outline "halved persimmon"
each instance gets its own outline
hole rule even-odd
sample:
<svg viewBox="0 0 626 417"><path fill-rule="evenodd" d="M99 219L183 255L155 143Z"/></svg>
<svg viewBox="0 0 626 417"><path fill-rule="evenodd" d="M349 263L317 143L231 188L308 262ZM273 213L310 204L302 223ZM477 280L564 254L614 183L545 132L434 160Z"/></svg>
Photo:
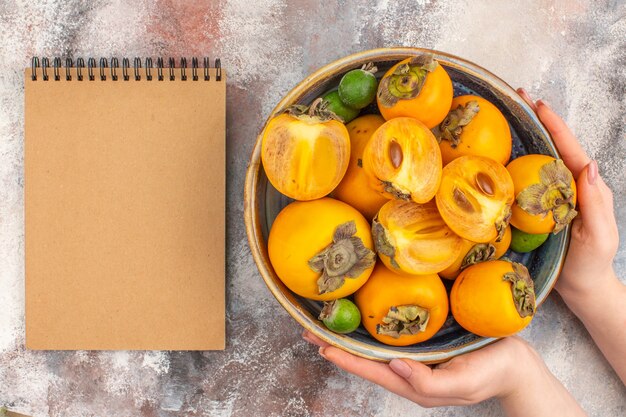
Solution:
<svg viewBox="0 0 626 417"><path fill-rule="evenodd" d="M518 229L531 234L557 233L573 220L577 213L575 209L577 194L576 184L571 173L562 161L546 155L532 154L517 158L508 164L507 169L513 180L516 201L512 209L511 224Z"/></svg>
<svg viewBox="0 0 626 417"><path fill-rule="evenodd" d="M445 269L457 258L461 250L462 239L451 230L441 217L436 206L433 201L423 204L399 200L391 200L382 207L372 223L372 232L376 250L383 263L392 271L415 275L436 273Z"/></svg>
<svg viewBox="0 0 626 417"><path fill-rule="evenodd" d="M503 237L511 215L511 206L514 201L514 188L512 179L505 167L492 159L479 156L468 155L457 158L444 167L441 184L436 196L436 203L442 218L455 233L468 240L479 243L485 243L495 239L499 240Z"/></svg>
<svg viewBox="0 0 626 417"><path fill-rule="evenodd" d="M440 149L436 139L430 130L422 123L416 119L408 117L399 117L387 121L375 131L365 148L363 155L364 168L370 179L370 185L388 198L395 198L405 200L412 200L417 203L425 203L432 199L436 193L440 183L442 166Z"/></svg>
<svg viewBox="0 0 626 417"><path fill-rule="evenodd" d="M398 117L412 117L422 121L430 130L441 122L449 111L453 96L453 86L450 77L440 64L429 53L405 59L389 69L380 81L377 93L377 101L378 107L383 117L388 120Z"/></svg>
<svg viewBox="0 0 626 417"><path fill-rule="evenodd" d="M504 165L509 161L511 152L512 144L510 129L507 121L497 107L482 97L472 95L456 96L452 101L452 105L448 114L438 127L436 135L439 141L444 165L457 158L464 155L475 155L489 157Z"/></svg>
<svg viewBox="0 0 626 417"><path fill-rule="evenodd" d="M346 173L338 186L333 192L334 197L349 204L358 210L370 221L376 214L382 205L389 200L379 192L370 187L368 177L363 167L363 154L365 146L377 128L381 126L385 121L380 115L369 114L357 118L353 120L346 125L350 136L351 146L350 161Z"/></svg>
<svg viewBox="0 0 626 417"><path fill-rule="evenodd" d="M440 277L447 279L454 280L459 274L463 270L468 267L477 263L498 259L502 257L510 247L512 238L512 231L510 226L507 226L504 235L499 241L495 239L487 243L478 243L463 239L462 248L460 254L451 265L444 270L438 273Z"/></svg>
<svg viewBox="0 0 626 417"><path fill-rule="evenodd" d="M318 99L309 107L297 105L289 108L287 112L272 118L263 131L261 157L264 170L271 184L280 192L293 199L306 201L321 198L330 193L339 183L347 170L350 154L350 141L348 132L342 122L335 119L335 115L325 110L322 99Z"/></svg>

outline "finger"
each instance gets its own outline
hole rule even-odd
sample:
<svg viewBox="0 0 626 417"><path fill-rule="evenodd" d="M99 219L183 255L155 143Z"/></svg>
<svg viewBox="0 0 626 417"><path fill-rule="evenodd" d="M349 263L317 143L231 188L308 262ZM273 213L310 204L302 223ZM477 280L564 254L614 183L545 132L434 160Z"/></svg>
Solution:
<svg viewBox="0 0 626 417"><path fill-rule="evenodd" d="M551 135L554 142L561 155L564 162L574 176L574 178L578 178L582 170L590 161L590 159L578 142L573 134L563 120L542 100L536 101L537 113L539 118Z"/></svg>
<svg viewBox="0 0 626 417"><path fill-rule="evenodd" d="M612 201L602 180L599 176L597 163L593 160L583 170L577 181L578 202L582 224L586 233L607 239L613 234L611 228L615 228L611 223L611 219L614 219L613 212Z"/></svg>
<svg viewBox="0 0 626 417"><path fill-rule="evenodd" d="M393 360L390 365L394 371L406 379L414 389L417 394L427 397L437 397L450 399L449 404L458 403L456 400L465 397L468 375L464 375L458 371L451 371L445 367L439 367L431 368L419 362L399 359L400 360Z"/></svg>
<svg viewBox="0 0 626 417"><path fill-rule="evenodd" d="M329 346L329 344L324 341L320 339L312 333L306 330L302 333L303 340L304 339L310 343L318 346L323 347Z"/></svg>
<svg viewBox="0 0 626 417"><path fill-rule="evenodd" d="M522 98L532 109L533 111L537 112L537 108L535 104L526 90L522 88L518 88L516 91Z"/></svg>
<svg viewBox="0 0 626 417"><path fill-rule="evenodd" d="M451 365L453 361L449 360L448 361L437 364L436 367L440 369L444 369Z"/></svg>
<svg viewBox="0 0 626 417"><path fill-rule="evenodd" d="M326 359L333 363L340 368L350 373L358 376L381 386L386 389L399 395L417 402L421 399L416 397L412 387L405 379L398 375L385 363L372 361L352 355L337 348L332 347L320 348L320 354Z"/></svg>

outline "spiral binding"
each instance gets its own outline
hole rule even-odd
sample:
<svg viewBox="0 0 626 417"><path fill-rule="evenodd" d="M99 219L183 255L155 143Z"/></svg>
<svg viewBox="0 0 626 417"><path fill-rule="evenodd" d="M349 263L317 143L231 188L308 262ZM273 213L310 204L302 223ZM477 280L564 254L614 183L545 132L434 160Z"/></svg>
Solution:
<svg viewBox="0 0 626 417"><path fill-rule="evenodd" d="M114 57L109 59L101 57L98 63L94 57L88 57L86 66L83 58L77 58L75 64L72 58L66 57L65 62L65 78L67 82L72 80L71 68L76 68L76 77L79 82L85 80L84 69L87 68L87 81L94 81L96 77L96 70L99 70L100 80L105 81L109 75L112 81L119 81L118 71L120 67L118 58ZM41 57L41 65L39 57L33 57L31 63L32 73L31 77L32 81L38 81L38 69L41 68L41 80L50 81L49 70L52 67L54 81L61 81L62 59L54 56L51 67L49 58ZM133 60L133 78L136 82L142 80L140 69L145 67L145 78L148 82L153 80L153 60L150 56L142 59L136 56ZM188 81L187 58L181 57L177 68L175 58L168 57L168 73L170 81L175 81L177 71L181 81ZM191 81L197 81L202 80L211 81L210 70L210 61L208 57L203 57L202 62L203 74L199 77L200 60L196 57L191 58ZM122 58L121 70L122 74L121 80L128 82L131 78L129 73L130 67L130 58ZM159 56L156 60L156 80L164 81L164 58ZM215 81L222 81L221 61L218 57L214 61Z"/></svg>

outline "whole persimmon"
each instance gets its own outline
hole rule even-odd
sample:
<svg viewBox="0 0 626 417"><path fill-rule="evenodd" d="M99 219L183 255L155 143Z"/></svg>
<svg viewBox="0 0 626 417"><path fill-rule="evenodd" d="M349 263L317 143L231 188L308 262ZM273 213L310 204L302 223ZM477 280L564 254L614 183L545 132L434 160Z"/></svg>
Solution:
<svg viewBox="0 0 626 417"><path fill-rule="evenodd" d="M512 147L511 132L507 121L497 107L482 97L471 95L464 95L453 98L450 112L438 127L436 135L439 141L444 165L461 156L468 155L477 155L491 158L504 165L509 161Z"/></svg>
<svg viewBox="0 0 626 417"><path fill-rule="evenodd" d="M534 284L525 266L518 263L499 260L495 260L475 264L462 271L455 281L450 296L451 310L456 321L467 330L482 337L504 337L512 335L521 330L529 324L533 317L536 307Z"/></svg>
<svg viewBox="0 0 626 417"><path fill-rule="evenodd" d="M446 290L440 278L435 274L415 276L393 273L379 262L375 267L369 279L355 294L355 301L361 313L362 324L371 336L383 343L394 346L407 346L428 340L436 334L446 321L449 306Z"/></svg>
<svg viewBox="0 0 626 417"><path fill-rule="evenodd" d="M381 126L385 121L380 115L371 114L358 117L346 125L348 131L350 136L351 148L350 161L346 173L336 189L332 193L334 197L352 206L361 212L370 221L376 214L382 205L389 200L379 192L370 187L370 181L364 169L363 154L365 146L377 128Z"/></svg>
<svg viewBox="0 0 626 417"><path fill-rule="evenodd" d="M297 201L286 206L278 215L272 224L268 240L268 252L271 263L278 277L293 292L303 297L323 301L335 300L352 294L366 282L373 269L376 258L369 223L356 209L340 201L330 198L324 198L316 200L303 202Z"/></svg>
<svg viewBox="0 0 626 417"><path fill-rule="evenodd" d="M573 220L577 213L575 209L577 195L576 185L571 173L562 160L545 155L530 154L515 159L508 164L507 169L510 174L514 184L515 202L512 208L511 224L518 229L530 234L558 233Z"/></svg>
<svg viewBox="0 0 626 417"><path fill-rule="evenodd" d="M387 120L399 117L412 117L418 119L430 129L441 123L450 109L453 96L453 86L450 77L440 64L429 53L408 58L398 63L388 70L379 83L377 94L377 103L381 114Z"/></svg>

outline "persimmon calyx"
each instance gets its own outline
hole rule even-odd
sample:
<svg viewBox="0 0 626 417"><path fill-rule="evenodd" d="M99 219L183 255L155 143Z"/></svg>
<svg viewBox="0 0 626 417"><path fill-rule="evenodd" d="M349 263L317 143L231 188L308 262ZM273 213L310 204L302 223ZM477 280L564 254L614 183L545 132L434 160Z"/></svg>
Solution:
<svg viewBox="0 0 626 417"><path fill-rule="evenodd" d="M429 72L434 71L438 64L433 58L432 54L423 54L414 57L408 62L398 66L391 75L382 79L377 93L380 104L386 107L392 107L400 100L404 99L406 100L415 98L419 95Z"/></svg>
<svg viewBox="0 0 626 417"><path fill-rule="evenodd" d="M313 101L310 106L299 104L295 104L288 107L285 112L298 119L299 120L311 123L323 123L332 120L336 120L343 123L343 120L333 112L328 109L329 102L320 97Z"/></svg>
<svg viewBox="0 0 626 417"><path fill-rule="evenodd" d="M516 197L516 201L520 208L532 215L542 215L544 218L551 210L555 225L553 233L557 234L574 219L577 214L574 201L574 192L571 186L573 179L572 175L560 158L545 164L540 169L540 183L534 184L529 186L520 192Z"/></svg>
<svg viewBox="0 0 626 417"><path fill-rule="evenodd" d="M399 306L391 306L387 314L382 320L383 324L378 324L376 328L376 333L390 336L394 338L398 338L402 335L413 335L426 330L430 316L430 314L428 310L417 305L403 305Z"/></svg>
<svg viewBox="0 0 626 417"><path fill-rule="evenodd" d="M470 266L478 263L487 261L495 259L495 255L496 249L494 245L490 243L480 243L474 245L468 252L462 261L460 269L461 271L466 268Z"/></svg>
<svg viewBox="0 0 626 417"><path fill-rule="evenodd" d="M313 271L321 274L317 281L319 294L322 294L334 291L341 287L344 283L346 278L355 278L359 276L367 269L373 266L375 262L376 254L364 245L362 240L355 235L357 231L355 222L352 220L336 227L333 237L333 242L309 260L308 265Z"/></svg>
<svg viewBox="0 0 626 417"><path fill-rule="evenodd" d="M323 303L323 307L318 317L319 320L324 320L330 317L335 309L336 303L337 300L331 300L331 301Z"/></svg>
<svg viewBox="0 0 626 417"><path fill-rule="evenodd" d="M497 219L495 223L495 227L497 232L496 242L500 242L504 236L506 229L509 224L512 214L511 205L506 205L503 210L501 216Z"/></svg>
<svg viewBox="0 0 626 417"><path fill-rule="evenodd" d="M375 217L372 222L372 234L376 251L388 257L392 266L397 269L401 269L399 265L395 259L395 248L389 240L385 227L379 222L377 217Z"/></svg>
<svg viewBox="0 0 626 417"><path fill-rule="evenodd" d="M400 189L390 181L382 181L381 179L381 183L385 192L391 195L395 198L400 200L411 201L411 192L406 192Z"/></svg>
<svg viewBox="0 0 626 417"><path fill-rule="evenodd" d="M534 315L536 307L536 302L534 288L534 284L525 266L516 262L512 262L513 272L509 272L503 275L503 280L511 282L511 290L514 303L517 311L521 318Z"/></svg>
<svg viewBox="0 0 626 417"><path fill-rule="evenodd" d="M456 148L461 143L461 136L463 132L463 128L469 124L480 110L479 103L475 100L471 100L464 105L459 104L457 108L450 111L446 117L441 123L438 128L440 133L436 136L440 144L443 139L449 141L452 148Z"/></svg>

